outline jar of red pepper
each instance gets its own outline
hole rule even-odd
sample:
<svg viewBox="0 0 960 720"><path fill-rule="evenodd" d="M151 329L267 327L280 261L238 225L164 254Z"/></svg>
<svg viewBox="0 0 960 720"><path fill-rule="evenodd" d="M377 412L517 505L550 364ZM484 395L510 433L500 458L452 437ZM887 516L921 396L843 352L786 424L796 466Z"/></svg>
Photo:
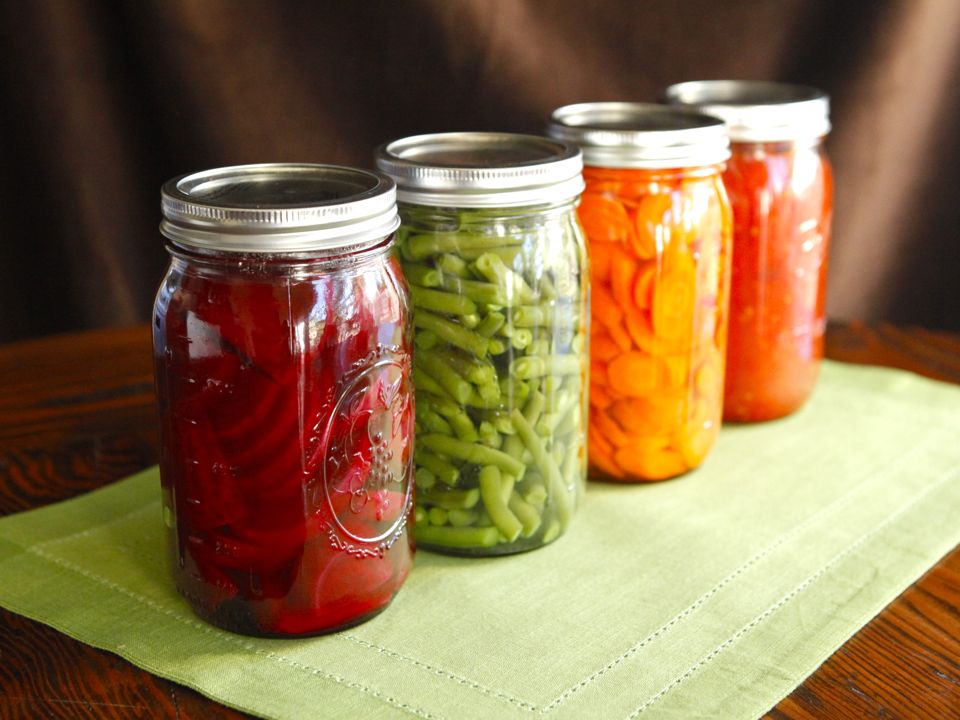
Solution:
<svg viewBox="0 0 960 720"><path fill-rule="evenodd" d="M761 81L709 81L684 83L667 88L668 101L691 106L727 121L733 151L723 176L733 208L735 226L724 418L735 421L763 421L788 415L803 405L814 389L823 352L825 280L832 213L832 172L821 141L830 129L828 97L814 88Z"/></svg>
<svg viewBox="0 0 960 720"><path fill-rule="evenodd" d="M394 181L380 174L332 166L300 164L269 164L222 168L175 178L162 187L163 232L172 261L156 298L153 332L156 380L160 414L162 493L176 587L200 616L223 628L247 634L277 636L316 634L358 623L386 608L406 577L414 556L411 535L413 409L411 383L411 330L407 287L390 250L398 223Z"/></svg>

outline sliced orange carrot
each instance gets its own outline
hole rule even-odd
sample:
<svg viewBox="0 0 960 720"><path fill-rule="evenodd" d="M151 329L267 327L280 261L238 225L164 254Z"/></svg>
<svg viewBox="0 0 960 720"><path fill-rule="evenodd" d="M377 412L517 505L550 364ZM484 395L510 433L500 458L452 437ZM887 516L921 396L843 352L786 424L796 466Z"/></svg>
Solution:
<svg viewBox="0 0 960 720"><path fill-rule="evenodd" d="M696 296L696 265L690 254L679 248L665 255L664 269L658 282L653 288L653 327L658 337L673 341L678 341L690 337L693 321L693 313Z"/></svg>
<svg viewBox="0 0 960 720"><path fill-rule="evenodd" d="M661 362L659 380L666 387L688 390L691 384L690 371L690 353L672 353L670 354L663 354L658 357Z"/></svg>
<svg viewBox="0 0 960 720"><path fill-rule="evenodd" d="M629 350L634 346L629 335L625 329L619 324L609 326L606 328L611 338L621 351L625 352Z"/></svg>
<svg viewBox="0 0 960 720"><path fill-rule="evenodd" d="M619 354L622 350L618 344L614 342L607 329L598 324L591 327L590 348L591 356L596 358L602 361L607 362Z"/></svg>
<svg viewBox="0 0 960 720"><path fill-rule="evenodd" d="M629 435L650 436L671 436L680 425L683 419L685 402L682 395L674 394L659 394L644 398L624 398L615 400L611 405L608 412L624 429Z"/></svg>
<svg viewBox="0 0 960 720"><path fill-rule="evenodd" d="M607 390L602 386L598 384L590 385L589 392L589 397L590 405L600 410L604 410L610 406L614 401Z"/></svg>
<svg viewBox="0 0 960 720"><path fill-rule="evenodd" d="M589 455L589 461L592 467L599 471L600 475L608 479L623 480L627 480L627 474L619 467L614 462L611 456L591 449Z"/></svg>
<svg viewBox="0 0 960 720"><path fill-rule="evenodd" d="M608 289L603 284L598 284L592 287L591 294L591 306L593 315L599 322L608 327L619 326L623 316L623 311L617 304Z"/></svg>
<svg viewBox="0 0 960 720"><path fill-rule="evenodd" d="M590 377L591 387L601 386L605 387L609 385L608 368L608 364L595 358L591 358L590 367Z"/></svg>
<svg viewBox="0 0 960 720"><path fill-rule="evenodd" d="M578 216L588 239L592 242L626 242L630 240L633 234L633 224L624 206L616 199L593 192L585 192L581 197L581 201L578 210Z"/></svg>
<svg viewBox="0 0 960 720"><path fill-rule="evenodd" d="M659 350L659 346L650 321L648 313L640 311L627 315L625 319L628 332L635 346L651 354L656 354Z"/></svg>
<svg viewBox="0 0 960 720"><path fill-rule="evenodd" d="M664 235L668 217L671 210L671 197L667 194L652 194L646 196L635 211L634 216L633 250L640 259L650 259L656 257L658 253L664 246L666 239Z"/></svg>
<svg viewBox="0 0 960 720"><path fill-rule="evenodd" d="M599 412L594 414L593 419L595 425L600 433L615 446L620 447L628 443L628 437L619 425L604 412Z"/></svg>
<svg viewBox="0 0 960 720"><path fill-rule="evenodd" d="M695 374L694 379L694 386L698 395L708 398L716 398L720 396L721 390L721 375L722 371L716 349L710 348L707 355Z"/></svg>
<svg viewBox="0 0 960 720"><path fill-rule="evenodd" d="M592 422L588 427L588 450L591 457L598 452L610 456L615 449L613 445L600 431Z"/></svg>
<svg viewBox="0 0 960 720"><path fill-rule="evenodd" d="M610 285L614 299L628 315L634 310L634 294L633 290L636 274L636 259L620 248L617 252L613 253L609 270Z"/></svg>
<svg viewBox="0 0 960 720"><path fill-rule="evenodd" d="M700 400L696 405L692 416L679 435L677 445L684 458L691 467L699 465L706 456L715 441L720 425L720 418L721 410L719 404L704 400Z"/></svg>
<svg viewBox="0 0 960 720"><path fill-rule="evenodd" d="M653 299L653 287L655 283L657 275L657 265L655 261L649 261L641 265L636 277L634 288L634 302L638 308L645 309L652 307Z"/></svg>
<svg viewBox="0 0 960 720"><path fill-rule="evenodd" d="M687 470L688 466L681 455L676 451L666 448L656 451L644 453L635 453L627 448L622 448L614 453L614 459L619 467L636 478L651 481L662 480L677 476Z"/></svg>
<svg viewBox="0 0 960 720"><path fill-rule="evenodd" d="M591 282L595 284L601 282L608 282L610 273L610 269L611 259L614 251L619 248L619 244L599 241L590 239L589 244L590 268Z"/></svg>
<svg viewBox="0 0 960 720"><path fill-rule="evenodd" d="M610 362L608 367L607 378L610 386L619 390L625 395L635 397L641 397L651 393L656 389L657 365L655 358L644 352L634 350L624 353Z"/></svg>

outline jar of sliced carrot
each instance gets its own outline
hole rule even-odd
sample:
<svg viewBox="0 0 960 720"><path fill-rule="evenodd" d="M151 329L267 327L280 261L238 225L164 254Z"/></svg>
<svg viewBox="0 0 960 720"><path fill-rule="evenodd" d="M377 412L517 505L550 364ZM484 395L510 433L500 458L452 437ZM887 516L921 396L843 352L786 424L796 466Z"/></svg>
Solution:
<svg viewBox="0 0 960 720"><path fill-rule="evenodd" d="M724 411L725 420L760 421L786 416L801 407L814 389L823 352L825 279L832 210L832 175L821 141L829 130L828 97L814 88L759 81L710 81L682 83L667 89L670 102L692 106L727 121L731 138L732 156L723 175L733 208L735 222L730 325Z"/></svg>
<svg viewBox="0 0 960 720"><path fill-rule="evenodd" d="M584 154L586 189L577 213L586 233L591 263L592 306L589 438L589 460L592 473L616 481L655 481L674 477L700 465L712 446L721 422L732 224L731 211L721 179L723 164L730 154L724 122L701 114L654 105L627 103L590 103L562 107L553 113L548 134L580 145Z"/></svg>

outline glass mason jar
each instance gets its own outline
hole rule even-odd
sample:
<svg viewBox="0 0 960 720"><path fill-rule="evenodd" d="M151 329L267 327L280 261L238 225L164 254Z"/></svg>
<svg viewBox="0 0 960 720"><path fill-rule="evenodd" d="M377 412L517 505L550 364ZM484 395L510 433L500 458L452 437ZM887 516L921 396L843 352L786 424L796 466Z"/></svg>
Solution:
<svg viewBox="0 0 960 720"><path fill-rule="evenodd" d="M586 471L585 440L588 312L584 246L574 207L583 186L581 154L573 147L544 138L498 133L452 133L406 138L379 148L377 166L397 181L401 223L398 244L414 307L417 446L415 455L417 496L415 533L418 546L461 555L499 555L535 548L555 540L568 526L584 486Z"/></svg>
<svg viewBox="0 0 960 720"><path fill-rule="evenodd" d="M584 154L586 188L578 212L586 234L591 262L591 343L589 453L591 470L610 480L653 481L674 477L700 465L712 446L720 426L726 338L731 234L731 212L720 175L729 151L724 124L714 118L655 105L605 102L564 106L553 113L548 134L580 145Z"/></svg>
<svg viewBox="0 0 960 720"><path fill-rule="evenodd" d="M394 183L383 175L340 167L298 164L267 164L216 169L172 179L162 187L163 224L171 260L155 301L153 338L161 434L161 475L175 586L202 618L231 631L264 636L306 635L330 631L364 621L387 606L407 576L414 555L411 536L413 412L411 374L412 335L407 287L391 250L398 222Z"/></svg>
<svg viewBox="0 0 960 720"><path fill-rule="evenodd" d="M735 421L763 421L788 415L803 405L815 387L823 352L826 272L832 213L832 172L821 142L830 129L828 97L814 88L759 81L710 81L684 83L668 88L666 98L727 120L733 154L723 175L733 208L735 226L730 320L724 418Z"/></svg>

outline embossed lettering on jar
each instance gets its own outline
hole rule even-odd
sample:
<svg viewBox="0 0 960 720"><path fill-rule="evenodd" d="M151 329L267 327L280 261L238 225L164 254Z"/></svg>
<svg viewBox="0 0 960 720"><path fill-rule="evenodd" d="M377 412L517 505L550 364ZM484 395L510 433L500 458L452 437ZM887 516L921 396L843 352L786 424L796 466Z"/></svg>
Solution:
<svg viewBox="0 0 960 720"><path fill-rule="evenodd" d="M828 98L814 88L759 81L703 81L673 85L666 93L672 102L694 106L728 121L732 154L723 177L732 203L735 223L730 322L724 416L729 421L763 421L788 415L803 406L815 387L823 354L826 273L832 214L832 173L822 142L830 128Z"/></svg>
<svg viewBox="0 0 960 720"><path fill-rule="evenodd" d="M572 105L554 111L548 133L581 145L584 154L586 188L578 212L585 231L591 260L591 343L589 453L591 470L597 477L621 481L653 481L669 479L701 465L710 450L720 429L728 305L731 213L719 173L729 153L724 123L714 118L655 105L610 102Z"/></svg>
<svg viewBox="0 0 960 720"><path fill-rule="evenodd" d="M164 233L172 261L157 295L154 318L155 365L161 424L161 477L174 580L197 614L226 629L255 635L299 635L325 632L360 622L385 608L402 584L412 564L413 545L407 525L411 515L413 415L411 379L411 339L406 285L390 252L397 219L394 184L386 176L331 166L299 165L253 165L214 170L170 180L163 188Z"/></svg>

